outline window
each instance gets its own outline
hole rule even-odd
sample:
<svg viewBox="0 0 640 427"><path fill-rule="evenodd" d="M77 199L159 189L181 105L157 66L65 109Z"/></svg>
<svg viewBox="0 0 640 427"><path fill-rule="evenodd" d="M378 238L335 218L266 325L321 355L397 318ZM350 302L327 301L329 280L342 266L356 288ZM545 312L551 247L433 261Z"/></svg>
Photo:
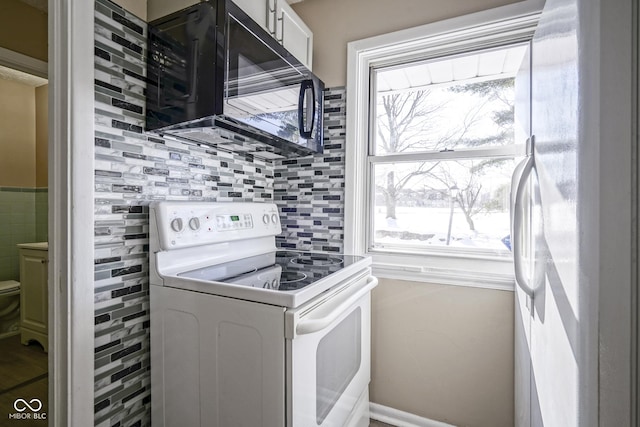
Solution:
<svg viewBox="0 0 640 427"><path fill-rule="evenodd" d="M510 196L511 176L520 155L524 154L524 140L514 137L515 78L538 19L539 3L530 1L401 32L349 44L347 139L353 143L347 146L347 198L345 231L346 251L373 255L375 273L379 276L511 289L513 283L510 250Z"/></svg>
<svg viewBox="0 0 640 427"><path fill-rule="evenodd" d="M504 256L509 252L509 208L510 178L515 166L514 113L515 92L514 85L515 75L524 56L526 45L518 45L429 61L411 62L400 65L372 68L371 82L369 151L367 158L369 197L369 250L389 250L419 252L448 249Z"/></svg>

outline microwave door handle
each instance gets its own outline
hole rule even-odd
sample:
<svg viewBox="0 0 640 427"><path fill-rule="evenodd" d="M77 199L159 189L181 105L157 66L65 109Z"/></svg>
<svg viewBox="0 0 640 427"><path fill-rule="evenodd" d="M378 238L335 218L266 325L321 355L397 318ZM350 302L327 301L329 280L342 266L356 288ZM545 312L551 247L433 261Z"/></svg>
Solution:
<svg viewBox="0 0 640 427"><path fill-rule="evenodd" d="M307 139L312 138L312 135L315 124L316 107L315 102L315 88L313 80L309 79L301 81L298 103L298 121L300 136ZM305 101L307 101L309 105L307 105L307 111L311 109L311 115L307 114L305 119L304 113ZM307 95L309 88L311 91L311 95L309 98ZM308 126L310 120L310 125Z"/></svg>
<svg viewBox="0 0 640 427"><path fill-rule="evenodd" d="M371 276L368 278L365 286L336 306L331 308L330 313L326 316L320 318L302 319L295 329L297 335L311 334L323 330L329 326L359 300L378 285L378 278ZM331 302L327 302L327 304L331 304Z"/></svg>
<svg viewBox="0 0 640 427"><path fill-rule="evenodd" d="M310 119L311 117L311 122L309 126L309 138L312 138L312 133L315 127L316 107L316 97L315 86L312 80L310 86L311 91L311 95L307 99L307 111L311 110Z"/></svg>

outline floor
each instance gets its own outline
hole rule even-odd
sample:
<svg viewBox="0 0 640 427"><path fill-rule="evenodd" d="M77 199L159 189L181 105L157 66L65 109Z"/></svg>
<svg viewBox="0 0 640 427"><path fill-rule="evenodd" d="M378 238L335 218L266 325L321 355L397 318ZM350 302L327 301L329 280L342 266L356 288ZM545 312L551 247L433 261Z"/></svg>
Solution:
<svg viewBox="0 0 640 427"><path fill-rule="evenodd" d="M48 386L48 357L39 344L34 343L26 347L20 343L20 335L17 335L0 340L0 426L5 420L13 424L19 420L10 420L9 416L18 413L23 417L30 417L20 419L19 426L24 427L43 427L47 425L45 418L48 408L47 402ZM20 398L36 407L37 402L33 402L33 398L42 401L42 408L37 411L26 410L21 413L15 409L14 404L22 408ZM41 419L33 419L37 416Z"/></svg>

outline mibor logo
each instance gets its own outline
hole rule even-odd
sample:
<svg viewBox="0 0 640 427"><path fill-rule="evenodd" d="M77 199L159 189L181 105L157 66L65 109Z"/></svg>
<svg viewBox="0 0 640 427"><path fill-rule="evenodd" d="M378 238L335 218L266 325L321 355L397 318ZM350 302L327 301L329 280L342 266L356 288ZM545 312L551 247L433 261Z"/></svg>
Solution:
<svg viewBox="0 0 640 427"><path fill-rule="evenodd" d="M10 420L46 420L48 415L44 412L40 412L43 407L43 402L39 399L35 398L28 400L22 398L18 398L13 402L13 407L16 412L7 414Z"/></svg>
<svg viewBox="0 0 640 427"><path fill-rule="evenodd" d="M39 412L42 408L42 403L39 399L33 398L28 403L25 399L19 398L14 402L14 409L19 412L24 412L27 408L34 412Z"/></svg>

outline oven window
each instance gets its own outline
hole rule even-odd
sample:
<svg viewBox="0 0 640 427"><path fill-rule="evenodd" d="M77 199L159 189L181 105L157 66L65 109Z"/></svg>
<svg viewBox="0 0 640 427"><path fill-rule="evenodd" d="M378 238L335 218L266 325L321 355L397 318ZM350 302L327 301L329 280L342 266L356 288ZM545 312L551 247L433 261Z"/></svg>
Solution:
<svg viewBox="0 0 640 427"><path fill-rule="evenodd" d="M323 338L319 343L316 355L316 364L317 368L316 375L316 410L317 424L321 425L361 367L361 308L357 308Z"/></svg>

